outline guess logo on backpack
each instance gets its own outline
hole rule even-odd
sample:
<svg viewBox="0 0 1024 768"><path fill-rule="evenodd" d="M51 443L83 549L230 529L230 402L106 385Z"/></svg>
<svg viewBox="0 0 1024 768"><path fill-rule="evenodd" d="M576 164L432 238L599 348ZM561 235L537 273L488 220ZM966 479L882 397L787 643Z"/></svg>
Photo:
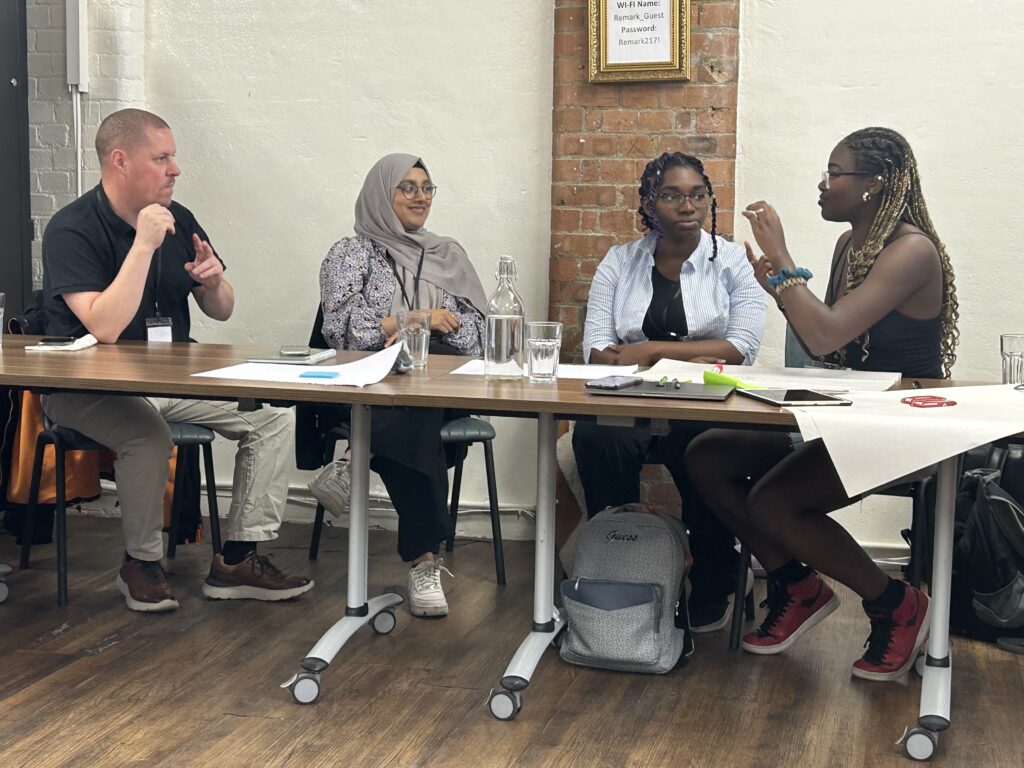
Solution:
<svg viewBox="0 0 1024 768"><path fill-rule="evenodd" d="M606 536L606 541L636 541L638 538L637 534L629 534L621 533L617 530L611 530Z"/></svg>

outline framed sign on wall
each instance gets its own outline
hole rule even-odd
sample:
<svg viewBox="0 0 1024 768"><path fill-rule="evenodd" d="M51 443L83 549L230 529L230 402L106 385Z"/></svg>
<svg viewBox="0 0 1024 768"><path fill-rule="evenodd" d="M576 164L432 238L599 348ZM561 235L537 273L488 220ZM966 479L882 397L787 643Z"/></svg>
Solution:
<svg viewBox="0 0 1024 768"><path fill-rule="evenodd" d="M685 80L690 79L690 0L588 0L589 81L593 83L635 81Z"/></svg>

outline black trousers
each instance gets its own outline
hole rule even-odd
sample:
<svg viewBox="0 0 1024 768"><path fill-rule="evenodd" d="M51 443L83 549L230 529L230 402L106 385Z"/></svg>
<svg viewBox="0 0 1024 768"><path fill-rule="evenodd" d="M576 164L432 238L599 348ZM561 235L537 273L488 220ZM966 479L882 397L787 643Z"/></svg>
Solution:
<svg viewBox="0 0 1024 768"><path fill-rule="evenodd" d="M457 445L444 446L440 438L440 429L444 422L459 415L440 409L399 409L373 408L371 418L371 469L381 477L399 518L398 551L403 560L409 562L427 552L439 553L440 543L448 538L452 527L448 504L448 468L454 465L458 450L465 448Z"/></svg>
<svg viewBox="0 0 1024 768"><path fill-rule="evenodd" d="M573 431L573 448L581 481L585 492L588 519L607 507L640 501L640 472L645 463L661 463L669 469L682 500L682 519L689 532L689 542L694 561L690 576L695 602L718 601L733 593L739 558L735 548L735 537L703 502L689 483L684 458L688 443L706 429L679 422L672 422L668 436L653 436L646 427L613 427L579 420Z"/></svg>

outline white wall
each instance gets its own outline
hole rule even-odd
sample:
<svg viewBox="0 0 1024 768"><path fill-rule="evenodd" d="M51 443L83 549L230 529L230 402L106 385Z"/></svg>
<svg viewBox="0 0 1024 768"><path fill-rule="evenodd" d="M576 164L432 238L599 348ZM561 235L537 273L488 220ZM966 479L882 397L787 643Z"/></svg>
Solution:
<svg viewBox="0 0 1024 768"><path fill-rule="evenodd" d="M1024 111L1024 3L989 0L863 0L859 2L743 0L742 9L738 124L737 207L764 197L776 205L786 226L787 242L798 263L817 274L810 287L823 296L833 245L842 228L819 219L816 187L832 147L848 132L874 124L900 130L915 150L932 219L955 267L960 308L960 347L953 375L963 380L991 380L999 378L998 334L1024 331L1024 271L1019 268L1024 212L1020 190L1024 143L1017 121ZM843 519L862 541L895 542L899 525L886 513L868 509L866 514L845 513ZM761 360L781 363L784 320L773 311ZM737 216L736 240L751 236L744 220Z"/></svg>
<svg viewBox="0 0 1024 768"><path fill-rule="evenodd" d="M282 3L272 0L148 0L145 37L146 107L168 120L174 130L182 172L175 198L195 211L225 260L237 297L236 313L228 323L194 322L195 334L202 341L305 343L319 296L317 280L320 263L333 241L352 234L354 201L367 171L380 156L398 150L422 155L440 188L427 227L462 241L490 293L498 255L508 253L518 257L521 291L531 317L546 317L550 202L553 4L547 0L497 4L447 0L425 3L400 0ZM534 424L501 419L496 452L501 503L532 507L535 465L534 456ZM481 451L472 451L462 496L468 503L486 501ZM230 453L221 452L218 474L230 483ZM296 483L308 480L304 473L295 473Z"/></svg>

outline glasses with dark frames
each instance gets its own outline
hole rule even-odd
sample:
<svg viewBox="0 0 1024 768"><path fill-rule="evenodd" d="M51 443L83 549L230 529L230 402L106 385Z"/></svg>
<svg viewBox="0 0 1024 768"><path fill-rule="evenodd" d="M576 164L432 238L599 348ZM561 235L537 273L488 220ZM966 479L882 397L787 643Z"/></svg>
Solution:
<svg viewBox="0 0 1024 768"><path fill-rule="evenodd" d="M688 199L696 208L705 205L710 197L706 191L698 191L691 194L686 194L671 190L660 191L656 196L656 200L672 204L676 204Z"/></svg>
<svg viewBox="0 0 1024 768"><path fill-rule="evenodd" d="M415 198L418 191L421 192L426 199L432 199L439 187L428 181L421 186L412 181L405 181L397 185L397 189L401 192L406 199L411 200Z"/></svg>

